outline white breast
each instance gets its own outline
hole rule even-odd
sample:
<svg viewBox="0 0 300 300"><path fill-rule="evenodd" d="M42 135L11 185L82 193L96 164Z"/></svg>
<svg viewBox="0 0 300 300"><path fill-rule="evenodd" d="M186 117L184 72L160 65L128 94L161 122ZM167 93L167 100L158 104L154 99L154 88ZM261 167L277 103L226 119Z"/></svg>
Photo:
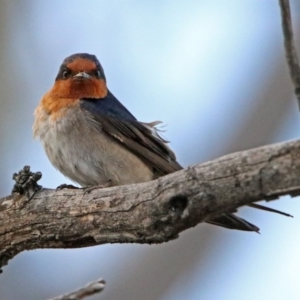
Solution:
<svg viewBox="0 0 300 300"><path fill-rule="evenodd" d="M116 185L127 184L148 181L153 179L153 170L140 159L104 132L99 129L99 124L96 125L92 117L78 107L67 108L60 118L55 119L48 114L39 106L36 112L36 118L33 128L34 132L34 136L41 140L49 159L54 166L67 177L83 186L87 186L103 184L110 180Z"/></svg>

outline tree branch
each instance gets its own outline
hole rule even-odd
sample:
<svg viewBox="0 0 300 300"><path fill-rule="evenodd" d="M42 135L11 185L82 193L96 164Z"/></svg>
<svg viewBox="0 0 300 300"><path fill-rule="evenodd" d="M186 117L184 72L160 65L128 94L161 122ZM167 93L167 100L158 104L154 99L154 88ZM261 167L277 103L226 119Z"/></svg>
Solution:
<svg viewBox="0 0 300 300"><path fill-rule="evenodd" d="M89 283L89 284L82 288L74 292L68 293L70 294L65 294L54 298L48 299L51 300L80 300L85 298L96 294L102 292L105 286L105 281L102 279L98 279L97 281Z"/></svg>
<svg viewBox="0 0 300 300"><path fill-rule="evenodd" d="M299 108L300 106L300 72L299 63L295 46L292 27L292 23L291 16L289 0L279 0L280 8L281 9L282 27L284 38L284 42L286 57L289 68L292 81L295 87L295 93L297 97Z"/></svg>
<svg viewBox="0 0 300 300"><path fill-rule="evenodd" d="M300 194L300 141L291 141L231 154L212 161L197 165L160 178L154 181L139 184L99 189L86 193L82 190L58 190L42 189L29 198L15 193L0 200L0 265L4 266L12 257L25 250L44 248L76 248L111 243L161 243L177 238L179 233L186 229L217 216L224 212L231 212L241 206L265 199L269 200L277 198L281 195L289 194L293 196Z"/></svg>

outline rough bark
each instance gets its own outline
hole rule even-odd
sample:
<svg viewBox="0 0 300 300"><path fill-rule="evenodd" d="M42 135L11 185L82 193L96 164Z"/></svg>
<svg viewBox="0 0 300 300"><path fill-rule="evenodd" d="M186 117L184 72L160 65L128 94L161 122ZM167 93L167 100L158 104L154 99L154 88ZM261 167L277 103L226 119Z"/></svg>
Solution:
<svg viewBox="0 0 300 300"><path fill-rule="evenodd" d="M17 254L25 250L44 248L74 248L97 245L108 243L161 243L177 238L179 233L204 221L214 217L224 212L231 212L241 206L258 201L275 199L282 195L289 194L293 196L300 194L300 141L292 141L285 143L271 145L228 155L212 161L196 165L147 183L92 190L89 194L82 190L71 189L60 190L42 189L33 196L28 198L28 194L23 196L15 193L0 200L0 266L4 265Z"/></svg>

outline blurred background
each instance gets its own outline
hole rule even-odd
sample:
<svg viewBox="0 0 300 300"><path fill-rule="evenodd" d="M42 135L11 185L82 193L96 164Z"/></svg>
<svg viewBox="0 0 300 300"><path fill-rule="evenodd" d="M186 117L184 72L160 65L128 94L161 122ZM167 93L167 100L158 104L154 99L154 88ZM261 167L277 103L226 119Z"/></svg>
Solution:
<svg viewBox="0 0 300 300"><path fill-rule="evenodd" d="M105 70L109 88L122 103L141 121L149 122L158 119L167 124L165 136L169 141L179 160L184 166L213 159L228 153L300 137L300 116L285 60L278 1L241 0L163 1L116 0L96 1L72 1L0 0L0 183L0 197L9 194L13 184L12 174L28 164L33 170L43 172L41 183L44 187L53 188L68 181L51 166L39 142L32 139L33 112L43 94L52 86L60 64L65 57L76 52L87 52L97 55ZM65 250L38 250L21 253L6 266L0 278L0 300L35 300L46 299L78 288L100 277L106 278L107 286L103 293L88 299L131 300L177 300L248 299L265 300L300 299L299 279L300 275L300 203L298 198L283 197L284 199L266 204L294 215L294 219L246 208L240 209L239 215L261 227L261 234L232 231L205 224L200 225L181 234L179 239L163 245L104 245L85 249ZM297 43L300 54L300 2L296 0L291 2Z"/></svg>

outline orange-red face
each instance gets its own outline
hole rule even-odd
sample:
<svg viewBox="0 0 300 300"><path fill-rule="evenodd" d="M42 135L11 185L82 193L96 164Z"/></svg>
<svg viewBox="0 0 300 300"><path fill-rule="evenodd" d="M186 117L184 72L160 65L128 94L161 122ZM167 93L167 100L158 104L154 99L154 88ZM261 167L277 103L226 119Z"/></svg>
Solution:
<svg viewBox="0 0 300 300"><path fill-rule="evenodd" d="M51 96L62 98L80 99L85 98L91 98L100 99L106 97L107 91L105 76L102 68L100 64L94 56L86 55L87 54L79 55L81 54L68 57L61 66L54 85L50 92Z"/></svg>

